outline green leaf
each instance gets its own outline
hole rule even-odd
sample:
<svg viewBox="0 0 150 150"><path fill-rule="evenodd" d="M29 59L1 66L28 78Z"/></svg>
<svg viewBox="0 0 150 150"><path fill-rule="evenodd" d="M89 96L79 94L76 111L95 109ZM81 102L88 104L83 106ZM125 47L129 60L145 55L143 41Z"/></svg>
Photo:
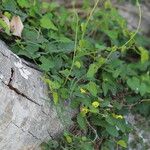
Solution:
<svg viewBox="0 0 150 150"><path fill-rule="evenodd" d="M61 43L68 43L72 42L72 40L64 35L64 34L59 33L55 31L50 30L48 33L48 37L56 40L57 41L59 41Z"/></svg>
<svg viewBox="0 0 150 150"><path fill-rule="evenodd" d="M113 104L114 108L115 108L119 110L121 110L122 106L122 104L116 101L115 100Z"/></svg>
<svg viewBox="0 0 150 150"><path fill-rule="evenodd" d="M26 42L27 43L33 44L36 45L39 43L44 43L42 42L48 41L41 35L40 35L38 31L37 32L35 28L31 28L25 27L23 31L22 38L23 36L23 38Z"/></svg>
<svg viewBox="0 0 150 150"><path fill-rule="evenodd" d="M10 30L8 26L4 20L0 18L0 30L1 28L8 34L10 34Z"/></svg>
<svg viewBox="0 0 150 150"><path fill-rule="evenodd" d="M46 51L49 53L61 53L59 52L68 53L73 52L74 48L74 42L70 42L64 43L60 42L57 44L47 43L46 46Z"/></svg>
<svg viewBox="0 0 150 150"><path fill-rule="evenodd" d="M42 56L41 58L40 56L40 60L42 64L41 63L40 68L44 70L44 71L48 71L52 68L54 68L54 62L52 60L45 58L47 57Z"/></svg>
<svg viewBox="0 0 150 150"><path fill-rule="evenodd" d="M66 77L68 77L69 73L70 75L70 70L67 69L59 71L60 73Z"/></svg>
<svg viewBox="0 0 150 150"><path fill-rule="evenodd" d="M96 45L95 43L95 48L99 49L98 50L98 51L102 51L106 49L107 47L105 45L101 45L97 43Z"/></svg>
<svg viewBox="0 0 150 150"><path fill-rule="evenodd" d="M119 135L118 131L117 131L116 127L112 126L108 126L110 125L106 126L106 130L111 136L118 137Z"/></svg>
<svg viewBox="0 0 150 150"><path fill-rule="evenodd" d="M86 27L87 27L86 23L81 23L81 31L84 33L86 31Z"/></svg>
<svg viewBox="0 0 150 150"><path fill-rule="evenodd" d="M64 99L68 99L69 95L69 92L67 88L62 88L60 89L61 97Z"/></svg>
<svg viewBox="0 0 150 150"><path fill-rule="evenodd" d="M110 103L111 102L107 99L103 100L101 103L101 107L107 107L111 106Z"/></svg>
<svg viewBox="0 0 150 150"><path fill-rule="evenodd" d="M58 93L56 92L52 92L54 104L57 104L59 99L58 97Z"/></svg>
<svg viewBox="0 0 150 150"><path fill-rule="evenodd" d="M39 58L39 54L37 53L39 49L39 46L38 45L30 44L26 44L28 45L24 48L26 49L20 49L19 47L19 51L16 53L19 55L28 57L32 59L34 59Z"/></svg>
<svg viewBox="0 0 150 150"><path fill-rule="evenodd" d="M59 42L61 43L57 44L57 52L64 52L69 53L73 51L74 49L74 42L69 42L65 43Z"/></svg>
<svg viewBox="0 0 150 150"><path fill-rule="evenodd" d="M148 117L150 113L150 103L148 102L144 102L146 103L142 103L138 105L137 106L138 112L140 112L143 116Z"/></svg>
<svg viewBox="0 0 150 150"><path fill-rule="evenodd" d="M44 82L47 83L50 89L51 90L55 90L60 88L61 87L60 83L56 81L52 81L48 79L44 79Z"/></svg>
<svg viewBox="0 0 150 150"><path fill-rule="evenodd" d="M149 51L148 51L142 47L139 47L139 49L141 53L141 62L143 63L149 60Z"/></svg>
<svg viewBox="0 0 150 150"><path fill-rule="evenodd" d="M140 82L140 80L138 78L134 77L130 78L127 80L127 82L128 86L137 93L139 92Z"/></svg>
<svg viewBox="0 0 150 150"><path fill-rule="evenodd" d="M17 5L15 0L3 0L2 5L5 9L6 10L8 10L12 12L15 12L17 8Z"/></svg>
<svg viewBox="0 0 150 150"><path fill-rule="evenodd" d="M106 96L108 92L109 88L109 85L105 82L102 83L102 87L104 94L104 96Z"/></svg>
<svg viewBox="0 0 150 150"><path fill-rule="evenodd" d="M50 6L51 5L47 2L42 2L42 8L44 9L48 9Z"/></svg>
<svg viewBox="0 0 150 150"><path fill-rule="evenodd" d="M141 83L139 90L139 91L142 97L143 96L145 95L143 94L146 94L148 89L145 83Z"/></svg>
<svg viewBox="0 0 150 150"><path fill-rule="evenodd" d="M116 143L119 145L125 148L127 148L127 144L126 143L124 140L120 140Z"/></svg>
<svg viewBox="0 0 150 150"><path fill-rule="evenodd" d="M99 69L103 64L104 64L106 59L102 57L98 57L97 60L97 65Z"/></svg>
<svg viewBox="0 0 150 150"><path fill-rule="evenodd" d="M98 108L90 107L90 112L93 113L98 114L99 113L99 109Z"/></svg>
<svg viewBox="0 0 150 150"><path fill-rule="evenodd" d="M6 10L4 13L4 17L5 16L10 20L12 16L11 13L7 12Z"/></svg>
<svg viewBox="0 0 150 150"><path fill-rule="evenodd" d="M82 67L81 66L81 63L79 61L75 61L74 65L78 68Z"/></svg>
<svg viewBox="0 0 150 150"><path fill-rule="evenodd" d="M85 130L86 128L86 121L85 117L84 117L80 114L78 114L77 117L77 121L80 127L80 128Z"/></svg>
<svg viewBox="0 0 150 150"><path fill-rule="evenodd" d="M107 9L113 8L112 7L112 5L110 1L108 0L104 3L104 8Z"/></svg>
<svg viewBox="0 0 150 150"><path fill-rule="evenodd" d="M105 31L106 34L113 40L117 39L118 35L118 31L113 30L111 31Z"/></svg>
<svg viewBox="0 0 150 150"><path fill-rule="evenodd" d="M93 144L90 142L82 142L80 146L80 150L95 150L93 148ZM79 150L78 147L76 150L78 149Z"/></svg>
<svg viewBox="0 0 150 150"><path fill-rule="evenodd" d="M59 30L57 28L51 20L48 15L43 16L40 20L40 26L46 29L52 29L56 31Z"/></svg>
<svg viewBox="0 0 150 150"><path fill-rule="evenodd" d="M118 119L116 121L116 125L124 134L126 130L126 124L124 120Z"/></svg>
<svg viewBox="0 0 150 150"><path fill-rule="evenodd" d="M31 7L30 6L30 4L28 0L17 0L17 4L18 3L20 7L25 8Z"/></svg>
<svg viewBox="0 0 150 150"><path fill-rule="evenodd" d="M67 43L72 42L71 39L68 38L62 35L58 36L60 37L57 36L58 41L62 42L63 43Z"/></svg>
<svg viewBox="0 0 150 150"><path fill-rule="evenodd" d="M54 10L59 7L60 7L58 2L56 1L57 2L52 2L52 1L48 4L50 4L50 8L52 12Z"/></svg>
<svg viewBox="0 0 150 150"><path fill-rule="evenodd" d="M94 96L96 97L98 92L97 88L98 88L96 84L94 83L96 82L91 82L93 81L89 82L86 86L87 90Z"/></svg>
<svg viewBox="0 0 150 150"><path fill-rule="evenodd" d="M35 45L30 43L26 45L28 46L25 47L26 51L27 51L32 54L33 54L39 50L39 46L35 44Z"/></svg>
<svg viewBox="0 0 150 150"><path fill-rule="evenodd" d="M89 78L93 78L95 74L98 70L99 67L98 66L96 63L94 63L90 65L87 73L87 77Z"/></svg>
<svg viewBox="0 0 150 150"><path fill-rule="evenodd" d="M110 116L108 116L108 118L107 116L105 120L111 125L115 125L116 123L116 119Z"/></svg>
<svg viewBox="0 0 150 150"><path fill-rule="evenodd" d="M67 135L65 135L66 140L68 143L72 143L72 139L71 136Z"/></svg>
<svg viewBox="0 0 150 150"><path fill-rule="evenodd" d="M44 150L49 149L49 145L46 143L44 142L40 144L40 146L41 150Z"/></svg>

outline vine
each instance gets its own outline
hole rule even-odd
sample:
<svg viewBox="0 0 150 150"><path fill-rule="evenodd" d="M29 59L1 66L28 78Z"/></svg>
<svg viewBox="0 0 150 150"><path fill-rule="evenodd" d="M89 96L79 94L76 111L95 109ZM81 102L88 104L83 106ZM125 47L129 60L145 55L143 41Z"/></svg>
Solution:
<svg viewBox="0 0 150 150"><path fill-rule="evenodd" d="M60 150L95 150L100 149L105 150L128 149L128 136L132 131L132 126L127 121L125 116L132 112L148 118L150 111L149 100L150 96L150 77L149 73L150 67L150 63L149 59L150 53L147 47L139 44L137 39L142 37L138 33L140 29L142 16L141 7L138 0L137 4L139 11L139 22L136 30L131 36L131 31L128 30L125 19L120 16L116 8L112 5L110 1L106 0L101 7L97 6L104 1L96 0L92 7L90 1L84 1L80 8L81 11L77 11L74 4L72 10L55 2L48 3L37 0L2 0L0 3L1 18L0 16L0 32L1 38L7 42L14 53L36 64L44 74L43 81L48 85L51 96L54 105L58 111L58 115L66 129L60 139L52 140L48 142L43 142L41 146L43 150L59 149ZM77 115L74 119L74 125L71 130L67 130L68 123L62 115L68 107L79 111ZM20 27L20 32L17 36L10 25L12 20ZM13 20L16 15L19 22ZM66 102L68 106L66 108Z"/></svg>

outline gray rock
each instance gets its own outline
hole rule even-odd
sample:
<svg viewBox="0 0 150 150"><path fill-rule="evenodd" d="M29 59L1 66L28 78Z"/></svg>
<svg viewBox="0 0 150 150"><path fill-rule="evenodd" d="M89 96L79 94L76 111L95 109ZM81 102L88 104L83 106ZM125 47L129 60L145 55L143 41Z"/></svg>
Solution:
<svg viewBox="0 0 150 150"><path fill-rule="evenodd" d="M63 113L61 112L64 116L67 115L67 121L62 123L62 120L65 121L65 118L61 119L59 114L57 110L51 103L50 99L48 95L48 88L43 82L41 78L42 77L42 73L35 69L29 67L28 63L24 61L10 51L6 45L0 40L0 150L36 150L40 149L39 146L41 142L46 141L54 137L62 132L65 128L67 126L71 124L70 120L73 113L69 111L69 107L64 107L65 111Z"/></svg>
<svg viewBox="0 0 150 150"><path fill-rule="evenodd" d="M144 117L136 113L136 114L129 113L126 117L126 121L130 123L132 125L133 131L129 134L128 145L128 150L150 150L150 122L149 117L147 118Z"/></svg>
<svg viewBox="0 0 150 150"><path fill-rule="evenodd" d="M130 3L124 2L126 3L121 4L117 4L117 3L114 4L118 9L119 12L127 21L129 29L134 30L136 30L139 22L139 12L140 14L138 7L138 6L133 5ZM147 4L143 2L144 3L140 4L141 10L141 15L142 17L140 27L139 33L140 32L145 35L149 35L150 33L150 27L149 29L150 23L150 5L147 5Z"/></svg>

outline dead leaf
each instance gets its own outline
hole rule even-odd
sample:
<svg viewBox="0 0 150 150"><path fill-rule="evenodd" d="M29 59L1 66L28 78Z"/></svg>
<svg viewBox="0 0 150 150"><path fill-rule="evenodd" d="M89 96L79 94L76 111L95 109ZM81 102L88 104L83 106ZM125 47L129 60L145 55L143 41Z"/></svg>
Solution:
<svg viewBox="0 0 150 150"><path fill-rule="evenodd" d="M22 22L19 16L13 16L13 17L10 23L10 27L12 34L16 36L21 37L21 33L22 33L24 27Z"/></svg>

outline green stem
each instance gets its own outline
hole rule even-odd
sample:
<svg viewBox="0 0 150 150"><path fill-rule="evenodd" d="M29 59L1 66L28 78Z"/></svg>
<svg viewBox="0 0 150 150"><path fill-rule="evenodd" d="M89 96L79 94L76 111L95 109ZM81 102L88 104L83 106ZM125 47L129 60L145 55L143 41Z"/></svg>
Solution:
<svg viewBox="0 0 150 150"><path fill-rule="evenodd" d="M75 10L76 22L76 26L75 37L75 41L74 50L72 63L71 67L69 71L69 74L68 74L64 83L64 85L65 85L70 75L74 65L76 52L77 50L77 46L78 32L78 24L79 20L77 12Z"/></svg>
<svg viewBox="0 0 150 150"><path fill-rule="evenodd" d="M77 44L78 34L78 24L79 20L78 19L78 15L76 11L75 10L76 20L77 18L76 27L75 42L74 51L72 64L68 75L67 76L65 81L64 84L65 85L68 79L68 78L70 75L74 65L77 48ZM97 0L91 12L90 13L90 14L86 22L86 29L87 27L89 22L98 4L100 0ZM82 33L82 38L80 39L83 39L85 34L86 30Z"/></svg>
<svg viewBox="0 0 150 150"><path fill-rule="evenodd" d="M85 29L86 29L91 18L100 0L97 0L92 10L91 11L89 16L85 24ZM82 33L82 38L80 39L83 39L85 34L86 30Z"/></svg>
<svg viewBox="0 0 150 150"><path fill-rule="evenodd" d="M142 15L141 7L138 0L137 0L137 4L139 11L139 20L137 28L135 32L128 41L119 48L120 49L124 47L130 43L132 41L139 31L141 23ZM108 60L112 53L116 51L118 49L115 50L110 52L107 57L106 60Z"/></svg>
<svg viewBox="0 0 150 150"><path fill-rule="evenodd" d="M123 47L127 45L129 45L127 44L131 42L129 41L132 41L139 31L141 24L142 14L141 7L138 0L137 0L137 4L139 11L139 20L137 28L135 32L127 42L123 45L120 47Z"/></svg>

